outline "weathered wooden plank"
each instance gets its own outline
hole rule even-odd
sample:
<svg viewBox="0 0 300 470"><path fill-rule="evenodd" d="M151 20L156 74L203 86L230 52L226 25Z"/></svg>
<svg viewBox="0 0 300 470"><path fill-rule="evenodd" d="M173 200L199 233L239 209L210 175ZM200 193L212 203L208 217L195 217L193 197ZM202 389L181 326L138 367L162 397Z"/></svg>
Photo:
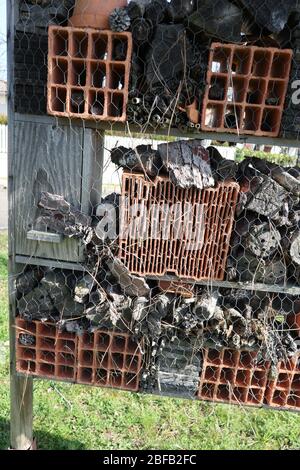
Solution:
<svg viewBox="0 0 300 470"><path fill-rule="evenodd" d="M47 191L61 195L79 210L81 205L81 174L83 150L83 130L66 126L60 127L28 122L16 122L15 127L15 143L14 147L15 157L14 171L15 177L15 206L16 228L16 254L33 256L65 261L80 261L80 253L78 240L65 240L60 244L54 244L35 241L27 239L27 232L35 228L34 223L39 213L37 205L42 191Z"/></svg>
<svg viewBox="0 0 300 470"><path fill-rule="evenodd" d="M15 263L15 235L16 231L15 224L15 183L14 178L15 166L14 141L14 75L13 67L14 47L14 26L18 12L19 0L7 0L7 40L8 48L7 59L8 81L8 149L8 195L9 217L9 309L10 358L10 411L11 415L10 422L10 444L12 449L25 450L31 448L33 437L32 425L33 421L33 380L29 377L18 377L16 373L15 362L16 358L15 347L15 315L16 304L14 284L14 275L17 271L17 267Z"/></svg>
<svg viewBox="0 0 300 470"><path fill-rule="evenodd" d="M82 177L82 185L81 208L82 212L89 214L96 213L95 208L101 202L102 182L104 159L104 132L91 129L84 129L83 154Z"/></svg>

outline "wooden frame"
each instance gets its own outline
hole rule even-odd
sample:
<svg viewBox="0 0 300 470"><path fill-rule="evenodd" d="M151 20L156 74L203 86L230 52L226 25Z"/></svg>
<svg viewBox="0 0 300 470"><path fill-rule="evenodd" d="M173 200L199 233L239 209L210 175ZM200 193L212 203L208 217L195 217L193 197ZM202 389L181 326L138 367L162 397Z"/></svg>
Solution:
<svg viewBox="0 0 300 470"><path fill-rule="evenodd" d="M8 162L9 226L9 319L10 341L11 407L11 449L26 450L33 448L33 381L31 377L17 376L15 366L15 317L16 303L14 281L17 274L28 261L32 264L48 265L70 269L84 270L84 266L80 262L80 255L77 260L66 258L62 259L54 252L53 256L43 257L38 253L36 257L32 258L30 253L19 253L17 249L16 210L16 196L18 189L16 175L18 164L18 156L15 151L20 135L15 132L16 126L26 123L31 126L38 125L53 126L59 122L59 126L70 125L70 121L66 119L58 119L47 116L22 115L14 113L14 40L15 26L18 13L19 0L7 0L8 48L8 81L9 85L8 96ZM97 199L94 194L90 195L89 189L93 187L91 179L95 159L92 153L96 151L98 158L102 158L104 132L112 129L110 123L83 122L79 120L73 120L71 127L82 133L82 147L83 145L81 176L85 181L81 191L83 195L81 201L82 209L87 212L91 201L94 205ZM299 141L277 138L258 137L251 135L240 136L226 133L202 132L181 132L177 130L167 128L158 132L159 135L171 135L175 137L187 137L244 143L254 143L260 145L275 145L287 147L299 147ZM130 126L126 124L114 124L113 130L128 135L141 132L141 128ZM251 290L258 289L258 285L250 285L246 288ZM213 284L225 287L225 283ZM273 293L278 291L274 288L269 288ZM229 287L233 287L231 283L227 283ZM286 292L293 293L287 288Z"/></svg>

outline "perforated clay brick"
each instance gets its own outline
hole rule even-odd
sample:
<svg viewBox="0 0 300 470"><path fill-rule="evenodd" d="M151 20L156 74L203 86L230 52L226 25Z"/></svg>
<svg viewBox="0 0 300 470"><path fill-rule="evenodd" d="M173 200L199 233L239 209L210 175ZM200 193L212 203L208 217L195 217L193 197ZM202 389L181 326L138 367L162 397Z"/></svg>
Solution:
<svg viewBox="0 0 300 470"><path fill-rule="evenodd" d="M130 71L132 50L132 37L130 32L116 33L109 31L100 31L88 28L84 29L67 27L49 26L48 82L48 113L56 116L69 117L107 121L117 121L124 122L126 118L126 109L128 98L129 75Z"/></svg>
<svg viewBox="0 0 300 470"><path fill-rule="evenodd" d="M78 383L87 384L103 387L110 387L133 391L138 391L142 361L142 356L139 345L127 334L109 332L107 331L97 331L94 333L85 333L79 338L79 344Z"/></svg>
<svg viewBox="0 0 300 470"><path fill-rule="evenodd" d="M288 360L290 361L280 363L277 376L275 380L269 382L266 394L266 403L272 407L290 409L300 410L300 356Z"/></svg>
<svg viewBox="0 0 300 470"><path fill-rule="evenodd" d="M77 338L75 334L65 332L61 333L55 324L38 322L30 322L17 318L16 321L16 367L18 372L25 373L41 377L53 378L61 380L75 381L77 372ZM28 334L34 338L34 344L24 346L20 340L20 335Z"/></svg>
<svg viewBox="0 0 300 470"><path fill-rule="evenodd" d="M259 136L278 136L280 129L283 110L291 67L292 51L273 48L267 48L252 46L245 46L229 44L213 43L211 47L207 76L207 84L203 103L201 129L207 131L225 132L243 134L253 134Z"/></svg>
<svg viewBox="0 0 300 470"><path fill-rule="evenodd" d="M195 188L183 189L176 186L166 177L158 177L154 180L145 179L141 174L124 173L122 181L121 210L122 219L119 250L119 257L130 271L136 274L161 276L169 274L185 279L203 280L208 279L223 280L234 216L239 190L239 185L233 182L219 183L217 187L200 190ZM145 223L135 225L138 218L132 213L139 207L146 212ZM195 234L198 238L186 238L180 231L183 227L187 227L189 222L193 224L187 234ZM183 203L189 203L189 209L185 206L181 213L176 211ZM170 207L174 208L173 216L170 211Z"/></svg>
<svg viewBox="0 0 300 470"><path fill-rule="evenodd" d="M142 361L142 353L140 347L128 334L116 333L108 331L97 331L91 334L86 332L80 337L71 333L60 333L55 324L34 321L30 322L17 318L16 323L16 368L19 373L48 378L53 378L63 381L70 381L102 387L109 387L134 391L138 391ZM24 346L20 340L20 335L30 335L30 339L34 339L33 344Z"/></svg>
<svg viewBox="0 0 300 470"><path fill-rule="evenodd" d="M257 352L239 351L224 348L221 352L213 349L204 350L203 362L203 366L198 394L199 399L217 402L237 403L244 404L248 406L257 406L263 404L268 378L269 370L269 363L257 364Z"/></svg>

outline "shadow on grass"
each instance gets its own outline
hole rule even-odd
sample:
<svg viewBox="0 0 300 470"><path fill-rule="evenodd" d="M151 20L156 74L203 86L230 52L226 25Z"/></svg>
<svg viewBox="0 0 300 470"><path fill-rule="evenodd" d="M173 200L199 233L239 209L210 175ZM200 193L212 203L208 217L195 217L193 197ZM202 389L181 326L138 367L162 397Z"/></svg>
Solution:
<svg viewBox="0 0 300 470"><path fill-rule="evenodd" d="M53 434L43 431L36 430L34 434L37 441L37 446L39 450L86 450L85 445L79 441L75 440L65 439L60 435ZM10 442L10 428L9 421L0 419L0 450L4 450L9 448Z"/></svg>

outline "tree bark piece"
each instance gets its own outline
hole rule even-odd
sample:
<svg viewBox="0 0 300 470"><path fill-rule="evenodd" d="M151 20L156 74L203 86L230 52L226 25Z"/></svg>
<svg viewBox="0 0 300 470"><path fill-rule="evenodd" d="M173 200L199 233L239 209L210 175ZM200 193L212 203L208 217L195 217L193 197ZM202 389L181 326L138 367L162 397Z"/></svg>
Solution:
<svg viewBox="0 0 300 470"><path fill-rule="evenodd" d="M200 140L191 140L189 141L182 141L163 144L158 146L158 151L163 165L168 172L173 183L178 186L184 188L189 188L194 187L201 189L214 186L215 182L211 170L208 151L202 146Z"/></svg>
<svg viewBox="0 0 300 470"><path fill-rule="evenodd" d="M252 157L246 160L256 169L267 176L271 177L271 178L288 191L295 195L299 197L300 195L300 181L289 173L282 167L273 163L267 161L256 157Z"/></svg>
<svg viewBox="0 0 300 470"><path fill-rule="evenodd" d="M277 230L268 223L263 223L252 227L242 243L248 251L259 258L264 259L269 257L274 254L279 247L281 236L278 230Z"/></svg>

